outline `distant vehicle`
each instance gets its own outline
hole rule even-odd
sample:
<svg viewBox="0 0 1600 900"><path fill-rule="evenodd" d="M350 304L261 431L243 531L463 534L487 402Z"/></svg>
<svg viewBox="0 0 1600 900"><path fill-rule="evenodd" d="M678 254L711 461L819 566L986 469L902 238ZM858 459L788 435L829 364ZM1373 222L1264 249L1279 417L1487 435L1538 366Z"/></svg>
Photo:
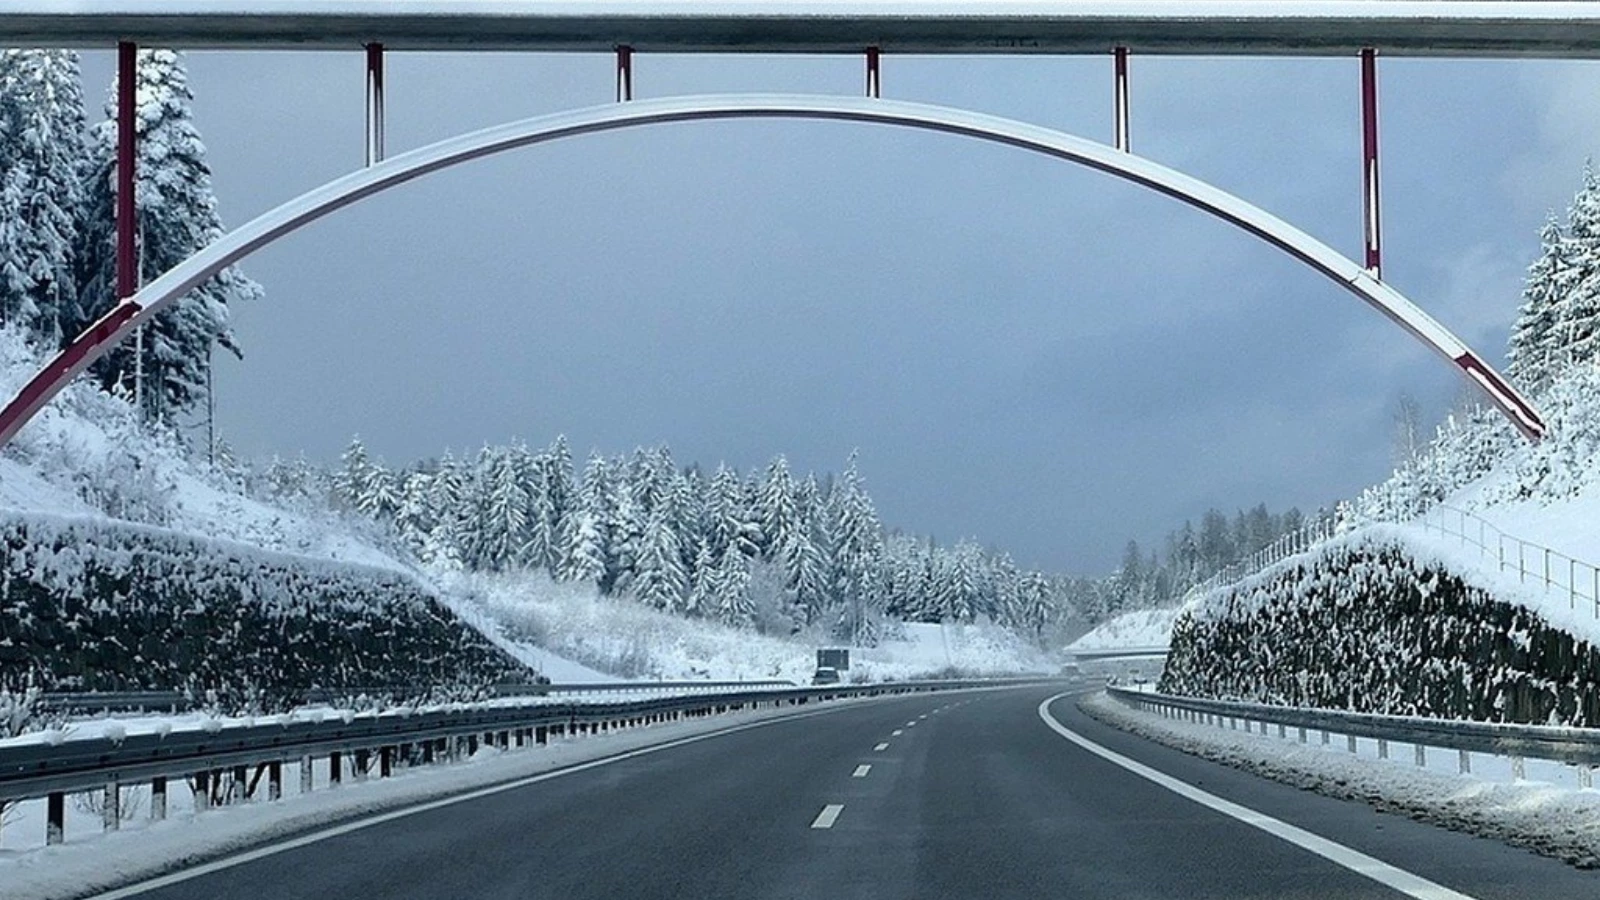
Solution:
<svg viewBox="0 0 1600 900"><path fill-rule="evenodd" d="M1075 663L1066 663L1061 666L1059 674L1064 677L1074 678L1081 677L1082 673L1080 666Z"/></svg>
<svg viewBox="0 0 1600 900"><path fill-rule="evenodd" d="M838 670L832 667L826 666L819 666L814 673L812 681L812 685L821 685L838 684L841 680Z"/></svg>

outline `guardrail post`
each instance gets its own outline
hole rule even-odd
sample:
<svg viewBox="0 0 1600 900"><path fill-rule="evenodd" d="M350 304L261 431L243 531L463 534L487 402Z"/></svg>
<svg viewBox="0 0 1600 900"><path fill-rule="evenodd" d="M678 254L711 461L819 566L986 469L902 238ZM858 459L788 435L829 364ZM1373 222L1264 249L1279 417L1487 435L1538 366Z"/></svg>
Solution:
<svg viewBox="0 0 1600 900"><path fill-rule="evenodd" d="M1331 735L1329 731L1324 728L1321 732L1321 736L1320 743L1325 746L1330 744L1331 740Z"/></svg>
<svg viewBox="0 0 1600 900"><path fill-rule="evenodd" d="M1458 770L1459 774L1470 774L1472 770L1471 761L1471 755L1469 751L1461 748L1458 752Z"/></svg>
<svg viewBox="0 0 1600 900"><path fill-rule="evenodd" d="M308 756L303 756L300 760L299 770L300 778L300 792L303 794L311 793L313 789L314 779L314 775L312 767L312 757Z"/></svg>
<svg viewBox="0 0 1600 900"><path fill-rule="evenodd" d="M64 840L64 794L60 792L53 792L47 795L47 812L46 845L60 845Z"/></svg>
<svg viewBox="0 0 1600 900"><path fill-rule="evenodd" d="M120 793L120 783L114 775L107 782L104 789L102 807L103 831L116 831L120 829L121 814Z"/></svg>
<svg viewBox="0 0 1600 900"><path fill-rule="evenodd" d="M535 728L535 740L536 744L543 745L547 744L549 739L549 727L541 725Z"/></svg>
<svg viewBox="0 0 1600 900"><path fill-rule="evenodd" d="M342 756L340 751L334 751L329 754L329 777L330 787L336 787L341 783L342 777Z"/></svg>
<svg viewBox="0 0 1600 900"><path fill-rule="evenodd" d="M366 780L367 775L370 764L370 751L365 748L354 750L354 758L352 768L352 772L354 779L358 782Z"/></svg>
<svg viewBox="0 0 1600 900"><path fill-rule="evenodd" d="M1301 726L1297 728L1298 743L1303 744L1307 744L1307 731L1305 727Z"/></svg>
<svg viewBox="0 0 1600 900"><path fill-rule="evenodd" d="M1282 739L1286 738L1286 726L1280 722L1278 725L1278 737Z"/></svg>
<svg viewBox="0 0 1600 900"><path fill-rule="evenodd" d="M1388 746L1388 740L1383 738L1377 738L1378 758L1381 759L1389 759Z"/></svg>
<svg viewBox="0 0 1600 900"><path fill-rule="evenodd" d="M268 764L267 774L268 778L267 797L268 801L275 801L282 798L282 762L278 760L272 760Z"/></svg>
<svg viewBox="0 0 1600 900"><path fill-rule="evenodd" d="M380 757L380 778L386 778L391 777L393 766L393 748L390 746L382 746L379 751Z"/></svg>
<svg viewBox="0 0 1600 900"><path fill-rule="evenodd" d="M246 798L246 786L248 782L248 773L246 765L234 766L232 780L229 787L229 792L225 802L230 805L244 802Z"/></svg>
<svg viewBox="0 0 1600 900"><path fill-rule="evenodd" d="M151 799L150 818L154 821L160 821L165 819L167 815L167 778L163 776L154 776L151 781Z"/></svg>
<svg viewBox="0 0 1600 900"><path fill-rule="evenodd" d="M197 813L209 809L211 804L211 774L209 770L201 770L194 773L192 790L194 803L194 809Z"/></svg>
<svg viewBox="0 0 1600 900"><path fill-rule="evenodd" d="M478 743L479 739L477 734L474 733L467 736L467 754L469 757L476 754L478 747Z"/></svg>
<svg viewBox="0 0 1600 900"><path fill-rule="evenodd" d="M1353 735L1347 735L1347 749L1350 754L1357 754L1357 738Z"/></svg>
<svg viewBox="0 0 1600 900"><path fill-rule="evenodd" d="M1415 763L1417 767L1426 767L1426 753L1425 746L1421 744L1414 744Z"/></svg>

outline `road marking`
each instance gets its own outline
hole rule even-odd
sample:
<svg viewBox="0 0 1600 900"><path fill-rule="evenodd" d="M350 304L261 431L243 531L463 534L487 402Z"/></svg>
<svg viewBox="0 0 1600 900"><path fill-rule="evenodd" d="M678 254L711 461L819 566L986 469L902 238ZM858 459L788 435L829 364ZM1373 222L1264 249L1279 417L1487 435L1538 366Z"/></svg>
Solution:
<svg viewBox="0 0 1600 900"><path fill-rule="evenodd" d="M889 745L887 742L881 742L874 747L874 751L880 752L886 750Z"/></svg>
<svg viewBox="0 0 1600 900"><path fill-rule="evenodd" d="M1054 701L1073 695L1066 691L1046 699L1038 707L1038 714L1047 726L1079 747L1177 794L1297 846L1349 870L1418 900L1474 900L1470 896L1453 890L1343 845L1200 789L1085 738L1063 725L1050 714L1049 707Z"/></svg>
<svg viewBox="0 0 1600 900"><path fill-rule="evenodd" d="M923 714L918 716L918 720L924 720L927 718L927 714Z"/></svg>
<svg viewBox="0 0 1600 900"><path fill-rule="evenodd" d="M823 808L811 825L811 829L828 829L832 827L844 808L843 804L827 804Z"/></svg>
<svg viewBox="0 0 1600 900"><path fill-rule="evenodd" d="M863 764L857 766L852 775L853 778L863 778L867 776L872 766L869 764Z"/></svg>
<svg viewBox="0 0 1600 900"><path fill-rule="evenodd" d="M674 748L761 727L844 711L856 707L846 706L815 710L747 723L651 745L545 772L463 792L385 812L193 866L184 870L146 879L87 898L87 900L122 900L230 868L394 820L517 789L546 781Z"/></svg>
<svg viewBox="0 0 1600 900"><path fill-rule="evenodd" d="M895 737L903 735L903 729L896 729L892 731L891 736Z"/></svg>
<svg viewBox="0 0 1600 900"><path fill-rule="evenodd" d="M911 720L906 723L906 727L912 727L916 724L916 720Z"/></svg>

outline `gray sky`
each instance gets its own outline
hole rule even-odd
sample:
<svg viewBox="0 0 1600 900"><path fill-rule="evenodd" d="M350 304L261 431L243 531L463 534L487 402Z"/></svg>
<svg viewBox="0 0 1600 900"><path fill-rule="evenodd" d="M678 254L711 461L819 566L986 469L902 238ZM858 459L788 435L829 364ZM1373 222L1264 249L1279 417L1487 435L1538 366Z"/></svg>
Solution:
<svg viewBox="0 0 1600 900"><path fill-rule="evenodd" d="M846 124L752 122L664 126L533 148L436 175L358 205L258 253L243 268L266 287L266 300L234 313L247 360L218 367L220 430L245 453L333 458L355 432L391 463L518 438L540 445L564 431L580 454L668 442L679 460L757 466L781 451L798 469L837 470L853 447L885 522L913 531L1007 548L1025 565L1083 573L1109 570L1128 536L1149 543L1209 506L1319 506L1388 474L1392 409L1403 391L1440 414L1461 387L1449 367L1349 295L1265 245L1174 202L1060 162L957 138ZM1384 60L1381 71L1386 278L1486 355L1499 359L1542 218L1571 198L1584 158L1600 146L1600 71L1594 64ZM1134 150L1243 196L1355 257L1360 251L1357 61L1134 59ZM190 54L196 108L226 223L235 225L361 164L363 92L360 54ZM612 100L609 56L393 55L388 62L390 153L513 119ZM884 96L971 108L1109 140L1110 59L884 58ZM636 57L635 97L755 90L859 93L859 58ZM109 85L110 57L91 53L84 62L91 106Z"/></svg>

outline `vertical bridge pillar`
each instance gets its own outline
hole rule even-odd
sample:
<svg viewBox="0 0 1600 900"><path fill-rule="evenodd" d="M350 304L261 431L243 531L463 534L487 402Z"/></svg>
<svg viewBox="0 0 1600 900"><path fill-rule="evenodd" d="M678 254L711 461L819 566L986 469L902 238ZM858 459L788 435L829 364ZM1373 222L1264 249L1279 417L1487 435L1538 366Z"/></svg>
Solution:
<svg viewBox="0 0 1600 900"><path fill-rule="evenodd" d="M624 102L633 100L632 57L634 53L630 45L619 45L616 49L616 96L617 102Z"/></svg>
<svg viewBox="0 0 1600 900"><path fill-rule="evenodd" d="M1377 72L1375 50L1369 48L1361 51L1361 93L1363 148L1363 202L1364 264L1374 277L1381 280L1381 233L1379 179Z"/></svg>
<svg viewBox="0 0 1600 900"><path fill-rule="evenodd" d="M1130 131L1130 99L1128 69L1129 48L1118 46L1114 50L1114 147L1122 152L1131 152Z"/></svg>
<svg viewBox="0 0 1600 900"><path fill-rule="evenodd" d="M370 166L382 161L385 155L384 144L384 49L382 43L370 43L365 46L366 66L366 165Z"/></svg>
<svg viewBox="0 0 1600 900"><path fill-rule="evenodd" d="M866 96L876 99L881 97L880 59L881 55L879 46L869 46L866 50Z"/></svg>
<svg viewBox="0 0 1600 900"><path fill-rule="evenodd" d="M125 41L118 43L116 200L115 204L116 298L117 304L135 294L139 287L138 247L135 167L137 151L137 44ZM136 410L143 411L143 327L135 332L134 349L134 398Z"/></svg>

